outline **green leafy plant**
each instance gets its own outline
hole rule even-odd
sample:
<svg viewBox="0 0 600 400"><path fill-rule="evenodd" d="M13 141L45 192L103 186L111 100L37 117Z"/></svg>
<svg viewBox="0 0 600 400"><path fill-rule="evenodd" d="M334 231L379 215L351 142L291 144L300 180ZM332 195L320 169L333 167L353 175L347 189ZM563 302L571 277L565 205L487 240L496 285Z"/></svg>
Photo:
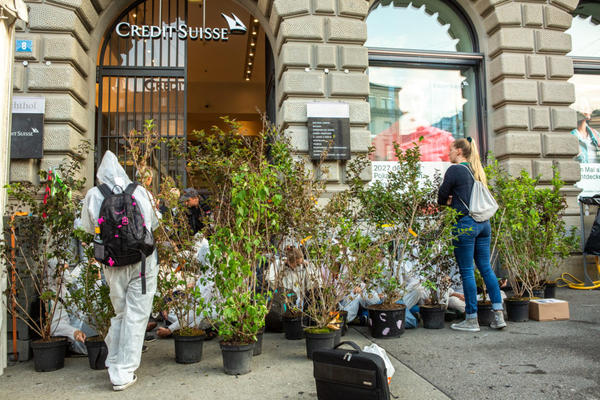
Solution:
<svg viewBox="0 0 600 400"><path fill-rule="evenodd" d="M80 211L78 193L84 188L85 179L81 177L82 163L89 152L90 146L88 142L83 142L72 157L65 159L56 169L39 171L40 184L15 183L5 186L11 199L7 215L12 216L19 212L27 215L10 219L9 230L2 238L2 251L15 276L15 290L7 290L7 297L16 305L8 307L9 312L13 312L44 341L50 341L52 334L52 321L58 305L63 300L65 288L64 270L77 259L70 246L74 235L74 222ZM37 307L30 309L35 297L40 298ZM10 243L11 233L15 233L15 246Z"/></svg>
<svg viewBox="0 0 600 400"><path fill-rule="evenodd" d="M434 181L425 176L420 166L420 152L417 142L414 147L403 150L395 143L395 151L398 162L385 181L378 181L367 184L362 180L361 174L370 163L367 157L359 157L348 164L349 180L352 194L360 206L363 220L374 241L380 243L382 255L379 262L374 262L368 278L367 282L381 290L383 303L382 308L393 308L396 302L403 297L407 280L418 273L410 267L420 261L418 247L423 247L423 257L433 256L434 245L426 244L431 238L428 231L434 232L427 221L431 220L433 214L437 209L437 187ZM448 224L450 219L441 218ZM423 234L423 241L418 239ZM440 254L446 254L443 250Z"/></svg>
<svg viewBox="0 0 600 400"><path fill-rule="evenodd" d="M500 167L498 161L492 158L485 171L491 182L491 190L499 205L499 211L491 220L495 241L494 248L507 272L515 297L523 297L526 291L529 297L533 297L533 290L540 288L544 280L548 279L550 272L557 268L561 261L577 248L577 236L574 227L568 228L563 217L567 206L565 196L561 190L564 184L555 168L549 187L540 185L540 177L531 177L526 171L522 171L518 177L513 177Z"/></svg>

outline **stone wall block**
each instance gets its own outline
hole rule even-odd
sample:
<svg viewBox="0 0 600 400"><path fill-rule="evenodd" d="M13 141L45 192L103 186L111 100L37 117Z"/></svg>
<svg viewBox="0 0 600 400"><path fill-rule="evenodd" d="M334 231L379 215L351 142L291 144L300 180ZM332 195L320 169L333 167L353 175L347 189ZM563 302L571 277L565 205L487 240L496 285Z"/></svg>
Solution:
<svg viewBox="0 0 600 400"><path fill-rule="evenodd" d="M88 93L88 88L85 80L79 73L79 72L69 65L63 64L54 64L49 66L43 65L33 65L29 67L28 78L28 89L35 91L47 90L52 91L67 91L73 93L84 105L87 101Z"/></svg>
<svg viewBox="0 0 600 400"><path fill-rule="evenodd" d="M581 170L579 162L575 160L555 160L554 163L558 168L558 170L561 179L567 183L571 183L578 182L581 178Z"/></svg>
<svg viewBox="0 0 600 400"><path fill-rule="evenodd" d="M290 139L290 144L293 150L297 152L305 153L309 151L308 134L308 128L305 126L291 126L285 130L285 136Z"/></svg>
<svg viewBox="0 0 600 400"><path fill-rule="evenodd" d="M341 67L344 68L355 69L359 69L364 70L368 68L368 50L366 47L362 46L342 45L341 48Z"/></svg>
<svg viewBox="0 0 600 400"><path fill-rule="evenodd" d="M573 61L570 57L566 56L547 56L547 61L549 77L555 79L565 78L569 78L573 76L574 72Z"/></svg>
<svg viewBox="0 0 600 400"><path fill-rule="evenodd" d="M51 152L64 153L66 152L75 154L78 146L81 142L81 135L72 127L65 125L46 124L44 128L43 146L44 152Z"/></svg>
<svg viewBox="0 0 600 400"><path fill-rule="evenodd" d="M571 12L572 11L576 8L579 3L579 0L550 0L550 3L565 8L567 12Z"/></svg>
<svg viewBox="0 0 600 400"><path fill-rule="evenodd" d="M307 118L306 104L313 101L309 99L299 99L291 98L284 101L281 107L282 122L285 124L306 124ZM344 100L349 104L350 112L350 125L361 125L366 126L370 121L370 108L369 103L363 100Z"/></svg>
<svg viewBox="0 0 600 400"><path fill-rule="evenodd" d="M340 15L349 16L353 16L363 18L367 16L369 9L369 2L364 0L338 0L338 7Z"/></svg>
<svg viewBox="0 0 600 400"><path fill-rule="evenodd" d="M472 2L476 4L474 4L475 9L480 15L485 16L492 12L494 7L495 6L506 1L507 0L478 0L480 1Z"/></svg>
<svg viewBox="0 0 600 400"><path fill-rule="evenodd" d="M367 75L363 73L347 73L334 71L329 73L330 93L333 96L368 96L369 92L369 79Z"/></svg>
<svg viewBox="0 0 600 400"><path fill-rule="evenodd" d="M540 176L540 180L543 182L547 182L552 180L553 176L553 160L533 160L533 176Z"/></svg>
<svg viewBox="0 0 600 400"><path fill-rule="evenodd" d="M331 14L335 14L336 8L335 4L335 0L313 0L313 7L315 12L318 13Z"/></svg>
<svg viewBox="0 0 600 400"><path fill-rule="evenodd" d="M524 170L531 175L532 173L532 162L528 159L523 159L512 158L499 161L500 166L512 176L519 176L522 170Z"/></svg>
<svg viewBox="0 0 600 400"><path fill-rule="evenodd" d="M497 31L489 37L488 46L490 56L493 57L500 52L509 50L526 51L532 51L534 48L534 39L533 30L524 28L507 27Z"/></svg>
<svg viewBox="0 0 600 400"><path fill-rule="evenodd" d="M45 121L58 122L69 122L83 132L87 130L89 119L89 115L85 108L70 95L68 94L45 94L46 101L45 104Z"/></svg>
<svg viewBox="0 0 600 400"><path fill-rule="evenodd" d="M542 151L541 138L540 134L536 132L521 132L509 131L495 137L494 152L497 157L501 158L505 156L518 155L531 155L536 156L540 155Z"/></svg>
<svg viewBox="0 0 600 400"><path fill-rule="evenodd" d="M531 129L545 129L547 130L550 126L550 111L548 107L530 107L530 113L531 123L530 125Z"/></svg>
<svg viewBox="0 0 600 400"><path fill-rule="evenodd" d="M277 14L279 17L284 18L289 16L298 15L309 14L311 9L310 0L274 0L273 4L273 8L272 12Z"/></svg>
<svg viewBox="0 0 600 400"><path fill-rule="evenodd" d="M323 168L325 172L325 176L324 177L327 182L339 182L341 178L341 169L339 161L327 161L323 163Z"/></svg>
<svg viewBox="0 0 600 400"><path fill-rule="evenodd" d="M569 107L552 107L551 113L552 119L552 130L556 131L559 130L565 130L570 131L576 128L577 118L576 111Z"/></svg>
<svg viewBox="0 0 600 400"><path fill-rule="evenodd" d="M316 63L317 67L322 68L335 68L337 64L337 45L324 45L320 44L315 46L316 54Z"/></svg>
<svg viewBox="0 0 600 400"><path fill-rule="evenodd" d="M322 41L324 38L324 22L323 17L317 16L302 16L300 17L291 18L283 20L281 24L279 35L284 41L289 39L294 40Z"/></svg>
<svg viewBox="0 0 600 400"><path fill-rule="evenodd" d="M520 54L501 54L489 63L490 75L490 79L494 81L501 77L508 77L512 76L519 77L524 77L526 72L524 55Z"/></svg>
<svg viewBox="0 0 600 400"><path fill-rule="evenodd" d="M543 157L563 156L562 157L568 156L575 157L579 152L579 144L577 138L569 132L549 132L543 134L542 138L543 144Z"/></svg>
<svg viewBox="0 0 600 400"><path fill-rule="evenodd" d="M575 102L575 93L574 86L572 83L564 81L543 81L539 82L540 88L540 99L543 104L557 103L564 104L569 104Z"/></svg>
<svg viewBox="0 0 600 400"><path fill-rule="evenodd" d="M566 54L571 51L571 35L562 32L549 30L537 30L535 34L536 51L541 52L548 52L553 53Z"/></svg>
<svg viewBox="0 0 600 400"><path fill-rule="evenodd" d="M44 60L59 61L67 61L73 63L84 76L87 76L91 61L77 40L69 35L62 35L60 36L49 36L44 41L44 49L43 54Z"/></svg>
<svg viewBox="0 0 600 400"><path fill-rule="evenodd" d="M18 92L20 92L24 90L25 68L22 64L23 63L14 63L13 66L13 91Z"/></svg>
<svg viewBox="0 0 600 400"><path fill-rule="evenodd" d="M92 3L91 0L48 0L50 2L66 6L74 9L80 16L82 21L87 28L90 31L97 25L99 17L97 12Z"/></svg>
<svg viewBox="0 0 600 400"><path fill-rule="evenodd" d="M350 147L352 153L367 152L370 145L372 141L370 131L364 129L352 128L350 131Z"/></svg>
<svg viewBox="0 0 600 400"><path fill-rule="evenodd" d="M538 97L537 88L537 84L535 81L531 81L515 79L506 79L492 86L492 105L496 106L502 103L509 102L514 102L533 103L537 102Z"/></svg>
<svg viewBox="0 0 600 400"><path fill-rule="evenodd" d="M258 8L263 15L265 15L265 17L269 17L271 12L271 9L273 4L273 0L258 0Z"/></svg>
<svg viewBox="0 0 600 400"><path fill-rule="evenodd" d="M528 129L529 117L528 107L524 106L508 105L495 110L492 114L492 121L493 129L497 132L512 128L517 129Z"/></svg>
<svg viewBox="0 0 600 400"><path fill-rule="evenodd" d="M532 26L537 27L542 26L544 21L543 6L540 4L523 4L523 22L525 26Z"/></svg>
<svg viewBox="0 0 600 400"><path fill-rule="evenodd" d="M296 42L290 42L283 44L279 58L281 68L290 67L309 67L311 64L311 52L312 46L309 44L300 43Z"/></svg>
<svg viewBox="0 0 600 400"><path fill-rule="evenodd" d="M495 11L485 18L483 22L486 32L491 32L497 29L501 26L521 26L522 22L521 4L514 2L516 3L507 3L496 7Z"/></svg>
<svg viewBox="0 0 600 400"><path fill-rule="evenodd" d="M546 67L546 60L545 56L541 55L526 55L528 76L531 78L535 78L546 77L547 68Z"/></svg>
<svg viewBox="0 0 600 400"><path fill-rule="evenodd" d="M328 41L347 42L356 42L362 44L367 40L367 27L365 22L361 20L349 18L341 18L327 18L326 24L327 36Z"/></svg>
<svg viewBox="0 0 600 400"><path fill-rule="evenodd" d="M281 93L283 96L290 95L312 95L321 97L325 95L324 74L321 72L313 71L307 72L294 70L290 70L283 73L281 81Z"/></svg>
<svg viewBox="0 0 600 400"><path fill-rule="evenodd" d="M22 160L24 159L16 159L10 161L10 182L27 182L37 184L39 181L38 170L39 172L38 160L30 159Z"/></svg>
<svg viewBox="0 0 600 400"><path fill-rule="evenodd" d="M554 28L558 29L563 30L570 28L573 16L571 14L556 7L552 6L544 6L545 27L550 28Z"/></svg>
<svg viewBox="0 0 600 400"><path fill-rule="evenodd" d="M17 52L15 48L14 59L16 60L39 61L40 57L40 49L42 41L39 35L36 35L21 33L15 35L15 40L32 40L32 52Z"/></svg>
<svg viewBox="0 0 600 400"><path fill-rule="evenodd" d="M88 51L90 44L90 36L77 14L72 10L62 8L46 4L37 4L33 3L29 5L30 9L29 18L29 27L30 31L53 31L72 32L80 42L84 49Z"/></svg>

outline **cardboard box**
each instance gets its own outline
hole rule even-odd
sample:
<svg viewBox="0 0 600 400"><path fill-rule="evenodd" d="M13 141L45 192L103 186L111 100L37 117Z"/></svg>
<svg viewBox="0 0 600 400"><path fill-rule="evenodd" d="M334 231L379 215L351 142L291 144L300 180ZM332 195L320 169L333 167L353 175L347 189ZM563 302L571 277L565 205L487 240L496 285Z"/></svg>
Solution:
<svg viewBox="0 0 600 400"><path fill-rule="evenodd" d="M556 299L536 299L530 301L529 315L530 319L540 321L567 320L570 318L569 311L569 306L567 301Z"/></svg>

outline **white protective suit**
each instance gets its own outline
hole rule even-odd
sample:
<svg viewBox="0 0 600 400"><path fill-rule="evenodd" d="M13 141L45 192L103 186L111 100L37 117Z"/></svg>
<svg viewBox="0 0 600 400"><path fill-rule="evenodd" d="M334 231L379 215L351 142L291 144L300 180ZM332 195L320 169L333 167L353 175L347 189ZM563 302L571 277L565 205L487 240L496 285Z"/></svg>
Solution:
<svg viewBox="0 0 600 400"><path fill-rule="evenodd" d="M209 319L206 318L204 314L197 315L196 310L191 310L186 317L187 323L189 326L201 329L206 329L212 325L210 319L215 320L218 316L215 309L215 303L217 295L213 279L207 279L204 283L201 279L197 279L195 284L204 300L207 307L206 309ZM197 240L194 248L196 260L205 265L209 265L208 261L209 245L208 241L204 237ZM171 311L168 315L167 319L173 322L167 328L172 332L179 330L181 326L176 314ZM206 272L207 276L211 276L212 272L210 270Z"/></svg>
<svg viewBox="0 0 600 400"><path fill-rule="evenodd" d="M111 321L111 326L105 341L108 347L108 354L106 362L110 379L113 385L125 385L133 380L134 372L140 365L141 355L147 323L152 307L153 299L156 289L158 268L156 251L146 258L146 293L142 295L141 274L141 262L127 266L110 268L104 267L105 278L110 288L110 296L116 315ZM131 182L125 171L119 163L117 157L108 150L104 155L96 176L99 184L107 184L112 190L116 185L124 190ZM104 198L99 189L95 187L87 191L82 211L82 227L86 232L94 234L98 221L100 209ZM136 201L140 208L146 224L146 229L155 230L158 226L159 216L152 197L142 186L138 186L134 193Z"/></svg>

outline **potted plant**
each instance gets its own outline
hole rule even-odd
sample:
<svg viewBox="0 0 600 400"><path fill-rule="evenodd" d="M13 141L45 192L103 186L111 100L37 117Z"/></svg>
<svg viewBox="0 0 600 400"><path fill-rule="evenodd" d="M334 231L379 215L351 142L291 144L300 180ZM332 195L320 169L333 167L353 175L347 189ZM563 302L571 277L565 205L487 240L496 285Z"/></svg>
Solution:
<svg viewBox="0 0 600 400"><path fill-rule="evenodd" d="M102 280L101 267L93 261L93 248L89 245L85 249L86 257L85 264L73 281L67 284L69 296L65 303L70 313L76 315L82 319L84 323L96 332L98 336L87 337L85 341L90 368L97 370L106 369L105 363L108 351L105 341L110 325L111 319L115 314L110 298L110 289ZM76 230L75 234L82 243L92 243L92 236L80 230Z"/></svg>
<svg viewBox="0 0 600 400"><path fill-rule="evenodd" d="M360 205L363 218L374 241L381 243L381 261L373 263L367 283L379 290L382 300L381 304L369 307L369 321L372 337L387 338L397 337L404 332L405 305L397 303L403 298L407 281L418 274L413 268L418 259L418 252L414 251L418 246L419 221L430 213L430 205L436 204L437 192L434 183L424 175L420 166L420 152L417 142L415 146L404 151L395 143L395 151L398 162L385 179L366 184L362 179L362 173L370 163L367 157L358 157L348 164L350 186L354 197Z"/></svg>
<svg viewBox="0 0 600 400"><path fill-rule="evenodd" d="M493 182L492 191L500 206L501 212L496 214L492 220L492 225L496 238L495 244L501 261L508 274L510 284L514 295L506 301L509 320L517 322L528 320L529 299L534 296L534 290L541 289L541 281L547 279L550 270L557 267L561 260L567 257L570 252L576 249L577 238L574 228L568 230L562 214L566 208L566 200L561 191L563 184L556 169L549 187L539 187L539 177L533 178L525 171L521 171L520 177L512 177L501 168L495 159L486 168L486 172Z"/></svg>
<svg viewBox="0 0 600 400"><path fill-rule="evenodd" d="M477 307L478 323L482 326L489 326L494 319L491 301L488 300L488 295L484 280L480 273L478 269L475 269L474 274L477 288L481 290L482 294L482 300L478 300Z"/></svg>
<svg viewBox="0 0 600 400"><path fill-rule="evenodd" d="M282 200L280 175L282 167L278 154L278 136L274 130L265 130L255 137L249 137L239 134L239 125L225 119L230 128L228 132L215 128L210 132L195 132L196 137L202 138L196 146L188 146L188 163L190 174L199 176L206 186L212 210L210 224L210 247L209 259L213 272L214 283L219 296L216 306L218 321L216 326L222 339L221 344L225 373L230 374L244 374L250 372L250 363L257 335L264 326L270 292L264 290L259 275L263 275L265 267L271 264L276 252L272 240L279 230L281 204Z"/></svg>
<svg viewBox="0 0 600 400"><path fill-rule="evenodd" d="M213 295L207 263L199 255L204 238L200 235L194 235L188 221L185 204L178 200L182 189L171 176L163 175L161 185L152 185L152 179L142 179L144 187L161 205L160 225L155 234L160 269L157 289L162 299L161 307L176 320L169 328L174 338L176 362L186 364L199 362L202 357L203 345L206 335L201 326L206 318L210 318L209 301ZM165 141L156 134L154 122L150 120L145 122L143 133L132 131L127 137L127 141L133 163L140 177L152 176L150 172L153 150ZM166 143L170 151L184 158L185 154L182 141L171 140Z"/></svg>
<svg viewBox="0 0 600 400"><path fill-rule="evenodd" d="M40 183L36 185L20 183L7 184L7 191L13 200L8 208L8 216L18 211L27 212L28 216L11 219L8 228L14 232L18 229L20 234L16 236L14 245L10 243L10 235L5 235L1 246L6 258L12 266L15 278L14 290L8 290L6 294L14 306L7 308L24 322L40 338L32 342L35 371L52 371L63 368L66 347L68 343L66 339L53 336L56 328L54 321L55 313L64 311L63 301L65 296L64 270L73 262L74 257L70 247L74 229L74 222L79 212L79 203L74 195L84 188L85 179L79 179L82 162L89 150L89 144L85 141L77 150L76 154L55 169L46 171L39 171ZM31 308L33 302L29 295L31 289L38 299ZM18 265L14 262L13 254L22 261L22 265Z"/></svg>
<svg viewBox="0 0 600 400"><path fill-rule="evenodd" d="M449 207L430 207L431 215L423 216L418 222L419 233L417 237L417 270L428 293L428 297L419 308L423 323L423 327L429 329L440 329L444 327L446 306L442 304L442 300L447 296L452 284L451 274L456 265L454 254L453 240L456 234L454 227L457 216L457 211Z"/></svg>

